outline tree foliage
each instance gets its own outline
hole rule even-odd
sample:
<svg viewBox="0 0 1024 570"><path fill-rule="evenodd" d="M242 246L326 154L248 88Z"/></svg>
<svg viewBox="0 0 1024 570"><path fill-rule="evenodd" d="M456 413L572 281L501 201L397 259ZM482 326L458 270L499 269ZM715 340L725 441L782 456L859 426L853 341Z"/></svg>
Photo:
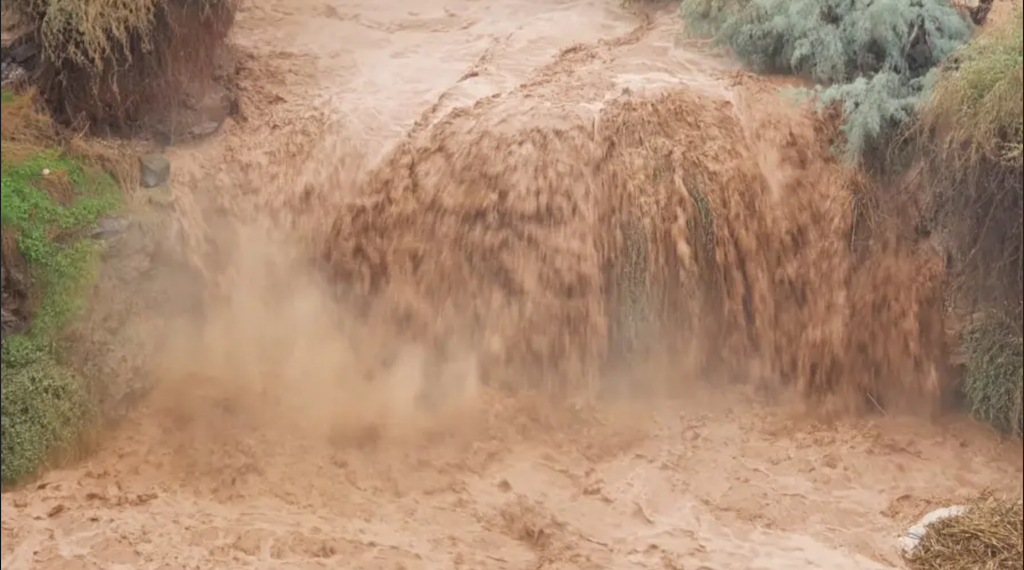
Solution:
<svg viewBox="0 0 1024 570"><path fill-rule="evenodd" d="M847 139L846 155L855 160L912 116L921 95L930 83L929 75L943 60L970 39L973 26L946 0L719 0L683 0L681 10L690 31L712 30L716 43L730 47L740 60L756 71L768 73L785 73L807 78L820 85L818 92L821 104L840 103L845 113L843 131Z"/></svg>

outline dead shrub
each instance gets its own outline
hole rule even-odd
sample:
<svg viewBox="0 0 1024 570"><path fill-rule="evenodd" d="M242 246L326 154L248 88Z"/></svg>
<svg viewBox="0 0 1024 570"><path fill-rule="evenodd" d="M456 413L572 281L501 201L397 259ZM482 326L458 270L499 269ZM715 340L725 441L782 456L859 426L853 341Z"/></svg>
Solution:
<svg viewBox="0 0 1024 570"><path fill-rule="evenodd" d="M963 514L942 519L928 526L928 530L920 544L906 559L912 570L1008 570L1018 568L1024 551L1024 526L1022 522L1022 503L1020 497L1006 498L996 497L990 494L983 494L970 502Z"/></svg>
<svg viewBox="0 0 1024 570"><path fill-rule="evenodd" d="M80 134L72 134L65 137L62 143L65 150L68 154L82 159L85 163L95 165L115 178L125 195L129 195L133 190L141 187L141 175L137 160L138 150L136 146L130 143L113 139L102 139L84 136Z"/></svg>
<svg viewBox="0 0 1024 570"><path fill-rule="evenodd" d="M1024 171L1021 149L1024 138L1024 77L1020 58L1024 49L1024 18L1019 8L1015 19L984 33L959 53L950 67L943 71L932 98L924 111L918 130L927 166L919 190L930 194L929 203L934 206L935 227L946 233L959 269L972 272L972 288L984 297L995 295L1021 300L1022 262Z"/></svg>
<svg viewBox="0 0 1024 570"><path fill-rule="evenodd" d="M122 141L85 136L81 133L61 128L53 123L47 114L41 111L42 103L36 90L29 90L13 97L2 105L2 121L0 127L3 143L0 159L4 164L17 164L47 149L58 148L68 155L80 159L86 164L95 165L114 177L125 193L139 187L140 172L136 161L137 149L133 144ZM61 173L55 171L54 177L44 180L48 190L59 190L62 185L65 191L69 191L70 180L61 177ZM62 192L58 192L52 196L60 203L67 203L61 198Z"/></svg>
<svg viewBox="0 0 1024 570"><path fill-rule="evenodd" d="M47 116L38 112L36 105L38 100L34 91L29 91L4 102L0 107L0 137L3 141L0 158L5 164L9 161L20 161L51 145L55 139L55 131L54 126Z"/></svg>

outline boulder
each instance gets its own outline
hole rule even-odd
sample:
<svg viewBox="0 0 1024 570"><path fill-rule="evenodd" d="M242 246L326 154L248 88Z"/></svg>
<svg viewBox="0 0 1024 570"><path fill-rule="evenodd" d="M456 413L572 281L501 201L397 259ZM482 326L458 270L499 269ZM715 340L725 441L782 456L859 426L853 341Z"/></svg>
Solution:
<svg viewBox="0 0 1024 570"><path fill-rule="evenodd" d="M104 240L116 237L122 234L128 229L129 223L127 219L116 217L107 217L99 220L96 226L90 233L90 238Z"/></svg>
<svg viewBox="0 0 1024 570"><path fill-rule="evenodd" d="M173 117L163 124L157 126L156 131L159 139L163 144L170 145L197 141L215 134L229 117L237 113L238 105L237 99L229 89L215 82L210 82L200 87L193 89Z"/></svg>
<svg viewBox="0 0 1024 570"><path fill-rule="evenodd" d="M26 64L31 59L39 53L38 45L32 42L24 42L5 50L3 58L4 61L22 65Z"/></svg>
<svg viewBox="0 0 1024 570"><path fill-rule="evenodd" d="M155 188L167 182L170 176L170 161L165 157L158 154L151 154L140 157L140 161L141 177L143 186L147 188Z"/></svg>

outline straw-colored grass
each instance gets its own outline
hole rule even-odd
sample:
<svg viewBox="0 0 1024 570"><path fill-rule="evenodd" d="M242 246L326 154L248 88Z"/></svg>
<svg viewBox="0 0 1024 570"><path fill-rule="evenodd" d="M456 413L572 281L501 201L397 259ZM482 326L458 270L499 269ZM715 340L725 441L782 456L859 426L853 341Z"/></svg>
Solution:
<svg viewBox="0 0 1024 570"><path fill-rule="evenodd" d="M24 21L38 22L45 54L51 61L58 62L64 59L70 59L82 64L91 64L101 68L113 56L131 56L131 43L136 35L147 37L153 25L157 0L4 0L4 8L16 14Z"/></svg>
<svg viewBox="0 0 1024 570"><path fill-rule="evenodd" d="M21 161L38 152L39 148L51 145L55 135L54 126L48 117L37 112L35 108L35 92L29 92L17 98L11 93L5 90L3 103L0 107L0 138L4 142L0 154L0 162L4 163Z"/></svg>
<svg viewBox="0 0 1024 570"><path fill-rule="evenodd" d="M924 538L917 548L907 556L907 562L913 570L1019 570L1024 556L1022 525L1022 498L1002 498L989 494L984 494L970 503L963 514L938 521L929 526Z"/></svg>
<svg viewBox="0 0 1024 570"><path fill-rule="evenodd" d="M148 40L156 22L156 12L166 0L2 0L4 14L18 19L20 25L37 25L41 34L43 49L50 61L57 62L67 59L82 65L90 65L100 68L112 60L123 64L130 63L134 42L138 37ZM205 15L218 5L234 4L234 0L190 0L183 3Z"/></svg>

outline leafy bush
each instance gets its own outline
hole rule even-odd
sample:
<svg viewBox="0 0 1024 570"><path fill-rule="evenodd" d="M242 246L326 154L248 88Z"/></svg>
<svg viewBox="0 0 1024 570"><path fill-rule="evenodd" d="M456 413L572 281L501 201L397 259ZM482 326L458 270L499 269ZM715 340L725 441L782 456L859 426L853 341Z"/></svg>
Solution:
<svg viewBox="0 0 1024 570"><path fill-rule="evenodd" d="M690 31L713 30L715 42L729 47L742 62L758 72L792 74L810 79L822 86L818 93L822 105L840 102L844 110L844 131L848 145L844 152L849 159L856 160L909 119L929 81L927 75L944 59L970 38L972 27L947 0L749 0L683 0L681 10Z"/></svg>
<svg viewBox="0 0 1024 570"><path fill-rule="evenodd" d="M40 338L14 336L3 344L0 369L3 379L0 408L0 480L5 485L13 483L33 474L57 451L73 443L87 417L88 401L82 382L67 368L58 363L51 351Z"/></svg>
<svg viewBox="0 0 1024 570"><path fill-rule="evenodd" d="M686 23L687 31L692 34L703 35L714 35L749 5L751 0L682 0L680 8L680 16Z"/></svg>
<svg viewBox="0 0 1024 570"><path fill-rule="evenodd" d="M849 83L835 85L818 91L818 103L822 107L838 103L842 108L844 121L841 129L847 143L841 154L851 163L868 156L884 156L886 144L893 133L916 117L922 94L926 92L935 77L930 75L920 78L907 79L893 72L881 72L869 78L860 77Z"/></svg>
<svg viewBox="0 0 1024 570"><path fill-rule="evenodd" d="M989 312L980 315L962 334L962 347L967 357L966 362L965 392L972 413L976 418L989 424L1006 433L1020 436L1024 419L1022 412L1022 390L1024 386L1024 346L1019 325L1006 317L1005 312Z"/></svg>
<svg viewBox="0 0 1024 570"><path fill-rule="evenodd" d="M114 181L105 174L93 172L56 150L41 149L25 160L4 160L0 172L0 215L5 235L16 235L17 252L27 264L34 295L39 300L29 332L5 338L0 355L2 394L0 401L0 482L6 485L32 474L56 451L73 441L86 416L89 407L84 387L73 371L61 363L58 340L67 323L83 307L84 289L91 280L96 247L92 240L82 238L79 232L94 225L100 216L118 206L120 193ZM4 265L10 262L5 246Z"/></svg>

